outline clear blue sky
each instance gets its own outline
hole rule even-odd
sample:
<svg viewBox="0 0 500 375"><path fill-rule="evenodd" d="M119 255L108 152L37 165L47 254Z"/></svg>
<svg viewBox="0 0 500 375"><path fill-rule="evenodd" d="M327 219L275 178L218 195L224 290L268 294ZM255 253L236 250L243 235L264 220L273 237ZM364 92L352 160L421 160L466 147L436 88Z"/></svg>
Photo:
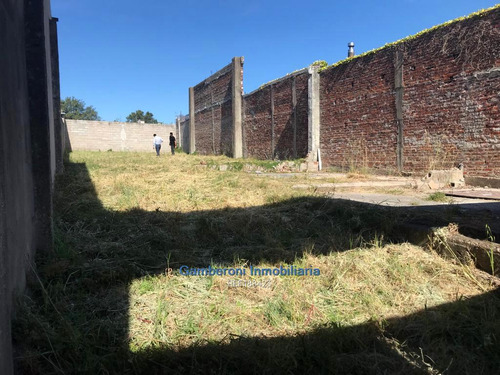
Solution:
<svg viewBox="0 0 500 375"><path fill-rule="evenodd" d="M326 1L258 0L52 0L52 16L58 18L61 88L61 97L73 96L95 107L103 120L125 120L126 116L137 109L152 112L159 121L172 123L179 112L188 113L188 89L229 63L234 56L244 56L244 90L247 94L262 84L308 65L316 60L325 60L330 64L346 57L348 41L355 41L356 55L447 21L495 5L497 1L481 0L330 0Z"/></svg>

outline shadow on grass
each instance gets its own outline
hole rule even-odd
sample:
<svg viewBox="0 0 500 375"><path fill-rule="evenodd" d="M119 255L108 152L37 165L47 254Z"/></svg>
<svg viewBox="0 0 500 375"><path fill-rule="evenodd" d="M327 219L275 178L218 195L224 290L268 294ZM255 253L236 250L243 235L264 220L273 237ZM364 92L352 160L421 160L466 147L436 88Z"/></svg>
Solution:
<svg viewBox="0 0 500 375"><path fill-rule="evenodd" d="M406 241L397 228L402 221L420 220L430 213L426 207L398 209L334 199L304 197L256 207L184 213L155 211L150 213L137 208L123 213L106 210L99 201L85 164L66 164L65 174L58 179L55 199L56 237L55 255L38 254L37 264L40 281L36 277L29 281L31 293L22 303L15 325L14 337L23 354L17 360L18 372L26 374L91 373L97 374L212 373L348 373L356 374L381 373L416 374L434 372L490 374L497 373L500 360L500 298L497 291L380 322L371 322L348 327L332 324L290 337L247 337L229 336L220 342L202 342L187 348L176 348L153 344L151 349L135 352L129 351L129 286L133 280L149 275L160 275L168 266L175 270L181 265L206 267L209 263L228 264L243 260L250 264L291 262L305 253L326 254L332 251L343 251L384 238L395 243ZM434 207L431 216L445 224L449 214ZM405 345L395 345L395 339Z"/></svg>

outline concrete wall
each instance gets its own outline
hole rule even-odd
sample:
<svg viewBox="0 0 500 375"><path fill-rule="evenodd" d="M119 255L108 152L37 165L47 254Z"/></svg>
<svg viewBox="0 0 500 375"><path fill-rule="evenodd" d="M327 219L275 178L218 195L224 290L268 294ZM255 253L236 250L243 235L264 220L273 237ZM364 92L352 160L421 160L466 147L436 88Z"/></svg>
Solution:
<svg viewBox="0 0 500 375"><path fill-rule="evenodd" d="M189 116L183 116L183 117L179 119L180 125L180 137L179 135L180 142L180 146L185 152L189 152L189 141L190 143L189 134Z"/></svg>
<svg viewBox="0 0 500 375"><path fill-rule="evenodd" d="M148 151L153 152L152 139L154 134L161 136L164 140L164 147L168 147L168 138L170 132L176 134L175 125L127 123L98 121L76 120L66 119L66 123L71 151L80 150L103 151L113 150L114 151Z"/></svg>
<svg viewBox="0 0 500 375"><path fill-rule="evenodd" d="M13 370L10 320L14 310L14 297L24 289L26 273L30 270L35 250L50 251L52 243L52 186L56 168L54 114L53 102L55 98L52 83L53 51L51 47L50 28L50 1L0 0L0 302L0 374L11 374Z"/></svg>
<svg viewBox="0 0 500 375"><path fill-rule="evenodd" d="M306 156L308 151L308 87L309 73L307 68L267 84L243 97L243 106L244 110L243 125L245 156L263 159L288 159Z"/></svg>

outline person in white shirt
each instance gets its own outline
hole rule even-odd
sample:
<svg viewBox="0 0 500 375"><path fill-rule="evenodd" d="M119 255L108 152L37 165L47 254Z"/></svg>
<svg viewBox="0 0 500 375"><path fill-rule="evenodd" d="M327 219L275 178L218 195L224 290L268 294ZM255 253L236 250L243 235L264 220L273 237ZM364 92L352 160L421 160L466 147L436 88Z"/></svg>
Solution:
<svg viewBox="0 0 500 375"><path fill-rule="evenodd" d="M159 156L160 156L160 153L161 145L163 141L163 139L155 134L153 134L153 147L156 151L156 155Z"/></svg>

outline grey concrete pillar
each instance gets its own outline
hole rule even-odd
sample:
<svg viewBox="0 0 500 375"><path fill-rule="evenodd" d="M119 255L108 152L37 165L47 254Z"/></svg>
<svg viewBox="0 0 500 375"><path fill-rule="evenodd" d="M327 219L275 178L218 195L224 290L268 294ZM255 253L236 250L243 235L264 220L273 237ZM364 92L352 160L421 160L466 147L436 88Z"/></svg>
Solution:
<svg viewBox="0 0 500 375"><path fill-rule="evenodd" d="M15 305L15 297L25 286L26 259L30 259L33 252L33 217L34 213L32 168L31 161L29 103L27 83L24 28L24 1L0 1L0 149L0 374L9 375L13 373L11 320Z"/></svg>
<svg viewBox="0 0 500 375"><path fill-rule="evenodd" d="M232 149L234 158L239 158L243 157L242 115L242 98L243 90L242 86L243 74L243 57L234 57L232 60L232 110L232 116L233 122L232 126L233 132L233 145Z"/></svg>
<svg viewBox="0 0 500 375"><path fill-rule="evenodd" d="M195 111L194 92L194 88L190 86L189 91L189 145L188 149L190 154L194 153L196 151L195 142Z"/></svg>
<svg viewBox="0 0 500 375"><path fill-rule="evenodd" d="M47 1L25 0L25 26L26 48L26 63L28 82L29 108L33 174L35 211L34 217L35 229L35 245L38 250L46 251L52 249L53 238L52 229L52 199L53 179L55 172L55 161L54 144L51 69L49 19L50 7Z"/></svg>
<svg viewBox="0 0 500 375"><path fill-rule="evenodd" d="M182 146L182 140L181 127L180 116L176 118L176 137L177 145L180 149Z"/></svg>
<svg viewBox="0 0 500 375"><path fill-rule="evenodd" d="M61 115L60 82L58 45L57 18L50 18L50 36L51 58L52 80L53 115L54 121L55 163L55 170L56 174L62 173L64 169L63 159L64 157L64 137L65 137Z"/></svg>
<svg viewBox="0 0 500 375"><path fill-rule="evenodd" d="M403 170L404 160L404 134L403 111L403 97L404 93L403 76L403 52L397 49L395 53L394 63L395 73L394 77L396 116L397 135L396 158L397 168L400 173Z"/></svg>
<svg viewBox="0 0 500 375"><path fill-rule="evenodd" d="M312 160L310 161L317 161L318 155L318 150L320 146L320 84L319 67L315 65L311 65L308 69L309 74L308 87L308 152L309 156Z"/></svg>

